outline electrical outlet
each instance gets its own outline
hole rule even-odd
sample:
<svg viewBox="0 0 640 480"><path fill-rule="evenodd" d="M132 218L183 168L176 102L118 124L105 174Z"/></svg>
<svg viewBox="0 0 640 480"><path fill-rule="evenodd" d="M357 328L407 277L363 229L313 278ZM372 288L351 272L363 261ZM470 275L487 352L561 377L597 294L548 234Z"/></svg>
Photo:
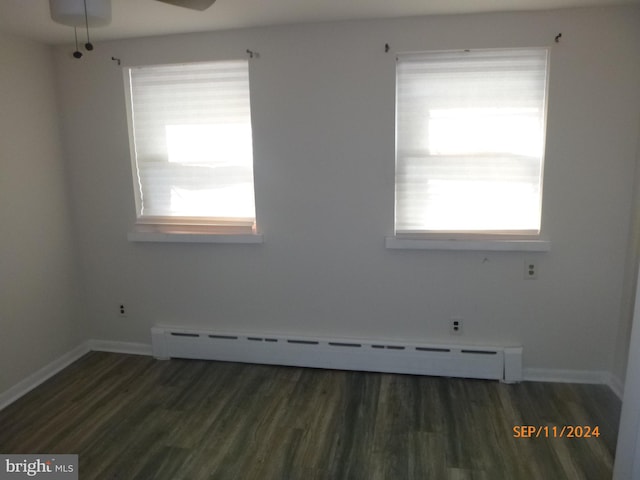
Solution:
<svg viewBox="0 0 640 480"><path fill-rule="evenodd" d="M452 335L462 335L463 331L463 320L460 318L452 318L450 321L450 331Z"/></svg>
<svg viewBox="0 0 640 480"><path fill-rule="evenodd" d="M527 279L532 280L537 279L538 269L537 263L535 261L531 260L525 260L524 265L524 278Z"/></svg>
<svg viewBox="0 0 640 480"><path fill-rule="evenodd" d="M118 309L118 315L121 317L125 317L127 316L125 306L124 304L119 304Z"/></svg>

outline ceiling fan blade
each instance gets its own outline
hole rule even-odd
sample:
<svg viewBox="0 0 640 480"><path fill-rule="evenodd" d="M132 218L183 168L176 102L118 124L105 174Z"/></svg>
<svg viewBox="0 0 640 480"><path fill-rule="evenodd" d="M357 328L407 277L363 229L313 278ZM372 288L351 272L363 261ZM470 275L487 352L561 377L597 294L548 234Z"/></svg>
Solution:
<svg viewBox="0 0 640 480"><path fill-rule="evenodd" d="M169 4L183 7L195 10L199 10L202 11L210 7L216 0L156 0L158 1Z"/></svg>

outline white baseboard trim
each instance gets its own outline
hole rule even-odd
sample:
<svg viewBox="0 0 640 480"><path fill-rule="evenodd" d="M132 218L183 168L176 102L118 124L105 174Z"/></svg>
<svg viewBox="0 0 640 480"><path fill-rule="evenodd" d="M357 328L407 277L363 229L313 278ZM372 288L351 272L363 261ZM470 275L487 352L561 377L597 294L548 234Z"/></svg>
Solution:
<svg viewBox="0 0 640 480"><path fill-rule="evenodd" d="M97 340L89 340L84 342L72 350L64 354L47 365L16 384L4 392L0 393L0 411L46 381L77 360L90 351L98 351L142 355L151 356L151 345L140 343Z"/></svg>
<svg viewBox="0 0 640 480"><path fill-rule="evenodd" d="M617 376L611 373L607 372L607 376L605 380L606 385L608 385L611 390L615 393L617 397L621 400L623 399L624 389L624 382Z"/></svg>
<svg viewBox="0 0 640 480"><path fill-rule="evenodd" d="M150 344L138 343L132 342L112 341L91 339L87 342L89 350L94 351L98 351L116 353L133 354L137 355L152 356L152 349Z"/></svg>
<svg viewBox="0 0 640 480"><path fill-rule="evenodd" d="M610 373L605 371L574 370L554 369L523 368L523 381L530 381L543 382L566 383L604 384L608 384Z"/></svg>
<svg viewBox="0 0 640 480"><path fill-rule="evenodd" d="M602 384L608 386L617 397L622 400L624 389L624 384L621 379L609 372L605 371L566 370L551 369L524 368L523 371L523 381L532 381L562 383Z"/></svg>
<svg viewBox="0 0 640 480"><path fill-rule="evenodd" d="M8 389L7 391L0 393L0 411L41 384L83 356L90 351L90 349L87 342L84 342L77 347L51 362Z"/></svg>

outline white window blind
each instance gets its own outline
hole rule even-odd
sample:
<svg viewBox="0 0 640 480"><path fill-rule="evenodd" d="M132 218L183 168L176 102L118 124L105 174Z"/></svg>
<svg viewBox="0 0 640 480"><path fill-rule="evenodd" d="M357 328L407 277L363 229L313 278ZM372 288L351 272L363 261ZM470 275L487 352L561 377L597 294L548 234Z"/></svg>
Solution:
<svg viewBox="0 0 640 480"><path fill-rule="evenodd" d="M252 140L248 62L244 60L219 62L137 67L128 69L128 79L130 90L130 127L138 223L201 225L222 225L252 228L255 222Z"/></svg>
<svg viewBox="0 0 640 480"><path fill-rule="evenodd" d="M396 234L434 233L538 235L540 230L546 105L548 53L546 49L516 49L426 53L400 55L397 60L396 137L396 189L395 226Z"/></svg>

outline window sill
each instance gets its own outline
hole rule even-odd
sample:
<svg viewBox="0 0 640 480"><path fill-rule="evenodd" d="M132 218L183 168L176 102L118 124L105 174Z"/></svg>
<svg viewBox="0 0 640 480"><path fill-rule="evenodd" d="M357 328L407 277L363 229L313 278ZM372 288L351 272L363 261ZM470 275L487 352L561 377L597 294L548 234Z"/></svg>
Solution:
<svg viewBox="0 0 640 480"><path fill-rule="evenodd" d="M414 238L405 238L393 236L389 236L385 238L385 245L387 249L439 250L472 251L507 251L530 252L549 252L551 247L551 242L547 240L453 240L455 239L443 240L422 239Z"/></svg>
<svg viewBox="0 0 640 480"><path fill-rule="evenodd" d="M127 237L130 242L152 242L175 243L205 243L228 244L259 244L263 243L263 234L222 234L208 233L166 232L133 231L128 233Z"/></svg>

